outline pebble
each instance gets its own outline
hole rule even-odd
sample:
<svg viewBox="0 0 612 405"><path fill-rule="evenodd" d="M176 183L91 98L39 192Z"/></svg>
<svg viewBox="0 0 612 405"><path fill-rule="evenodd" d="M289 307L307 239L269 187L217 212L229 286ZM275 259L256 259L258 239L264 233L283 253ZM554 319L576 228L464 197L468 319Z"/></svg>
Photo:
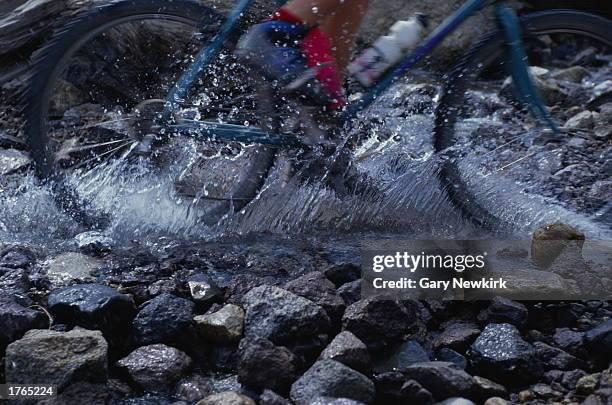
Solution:
<svg viewBox="0 0 612 405"><path fill-rule="evenodd" d="M239 306L232 304L227 304L217 311L212 313L198 316L194 318L197 332L204 338L211 341L221 343L231 342L239 340L242 336L244 327L245 313Z"/></svg>

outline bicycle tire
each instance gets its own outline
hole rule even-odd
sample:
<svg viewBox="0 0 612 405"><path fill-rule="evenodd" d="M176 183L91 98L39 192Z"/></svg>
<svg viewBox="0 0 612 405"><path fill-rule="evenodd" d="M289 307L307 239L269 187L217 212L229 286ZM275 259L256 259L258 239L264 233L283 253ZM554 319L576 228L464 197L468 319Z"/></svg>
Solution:
<svg viewBox="0 0 612 405"><path fill-rule="evenodd" d="M503 32L498 30L484 36L472 46L451 70L445 84L435 116L434 135L434 147L436 152L443 152L456 144L455 134L456 124L460 107L463 103L470 76L464 73L484 68L503 53L505 45ZM603 17L572 10L552 10L528 15L522 18L523 34L572 33L584 35L603 42L612 47L612 22ZM476 225L484 229L495 230L501 227L511 227L511 224L506 223L479 203L475 194L461 174L457 163L452 159L447 159L442 162L438 177L451 202L466 218Z"/></svg>
<svg viewBox="0 0 612 405"><path fill-rule="evenodd" d="M25 131L34 163L35 171L41 182L52 185L53 195L61 209L65 210L76 220L86 226L104 227L103 218L93 216L71 188L64 183L63 176L54 163L52 153L49 149L49 140L46 128L47 107L54 75L62 66L63 61L75 51L74 46L100 28L122 19L143 15L164 15L181 18L200 26L204 24L220 21L224 18L214 10L193 0L131 0L117 2L78 14L65 23L62 29L55 32L45 46L38 52L33 62L33 71L28 88L24 95ZM239 200L220 203L209 215L219 217L229 210L240 210L259 192L275 159L275 150L268 148L263 147L253 171L256 175L248 177L237 186L235 194L242 196ZM227 41L233 44L240 36L234 35ZM214 222L210 217L207 222Z"/></svg>

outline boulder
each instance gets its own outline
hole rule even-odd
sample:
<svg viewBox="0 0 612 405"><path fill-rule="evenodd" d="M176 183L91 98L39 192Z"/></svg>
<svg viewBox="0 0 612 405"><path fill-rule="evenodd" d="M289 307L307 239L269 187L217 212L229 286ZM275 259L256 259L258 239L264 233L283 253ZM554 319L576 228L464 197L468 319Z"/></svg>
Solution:
<svg viewBox="0 0 612 405"><path fill-rule="evenodd" d="M127 356L117 362L118 367L125 370L133 381L144 390L152 392L164 392L172 390L174 386L189 369L192 365L192 361L190 357L178 349L162 344L154 344L152 345L140 347L132 352Z"/></svg>
<svg viewBox="0 0 612 405"><path fill-rule="evenodd" d="M284 347L278 347L268 340L263 338L255 337L251 338L247 337L240 342L239 349L239 363L238 372L239 380L242 384L259 389L269 389L283 393L287 393L290 386L298 377L297 368L297 359L294 354Z"/></svg>
<svg viewBox="0 0 612 405"><path fill-rule="evenodd" d="M76 381L86 381L96 383L105 383L107 376L107 364L108 346L100 331L92 331L81 329L74 329L68 332L59 332L48 330L31 330L26 333L23 338L8 345L6 352L5 370L6 382L16 384L49 384L56 385L61 390Z"/></svg>
<svg viewBox="0 0 612 405"><path fill-rule="evenodd" d="M523 340L515 326L508 324L489 324L471 346L467 356L475 373L505 384L518 384L531 381L539 376L541 372L536 356L536 352L532 345Z"/></svg>
<svg viewBox="0 0 612 405"><path fill-rule="evenodd" d="M256 405L255 401L245 395L243 395L233 391L227 391L211 395L199 401L196 405Z"/></svg>
<svg viewBox="0 0 612 405"><path fill-rule="evenodd" d="M379 373L394 371L404 372L406 368L411 364L430 361L428 354L418 342L410 340L386 349L375 357L374 365L373 366L374 372Z"/></svg>
<svg viewBox="0 0 612 405"><path fill-rule="evenodd" d="M308 340L322 333L326 333L330 327L330 320L327 314L321 307L309 300L277 287L265 285L254 288L243 297L243 305L246 311L245 330L246 336L253 337L259 336L270 340L275 343L282 343L294 340Z"/></svg>
<svg viewBox="0 0 612 405"><path fill-rule="evenodd" d="M289 291L295 294L308 299L319 305L325 310L332 320L339 320L346 306L344 301L337 293L334 285L331 281L327 279L323 273L315 271L302 276L285 284L284 288Z"/></svg>
<svg viewBox="0 0 612 405"><path fill-rule="evenodd" d="M414 310L407 309L401 302L397 301L380 299L372 297L357 302L349 306L346 310L342 319L343 329L351 332L361 340L372 350L380 349L392 343L399 342L409 331L416 319L416 314Z"/></svg>
<svg viewBox="0 0 612 405"><path fill-rule="evenodd" d="M324 350L320 355L320 359L329 359L338 361L353 369L365 372L369 370L371 365L371 359L366 345L354 335L351 332L343 331L336 336Z"/></svg>
<svg viewBox="0 0 612 405"><path fill-rule="evenodd" d="M137 339L139 343L144 345L156 343L172 343L181 340L187 333L193 319L194 303L188 300L169 294L161 294L144 304L136 316L133 322L133 328Z"/></svg>
<svg viewBox="0 0 612 405"><path fill-rule="evenodd" d="M236 341L240 339L242 335L244 326L245 314L243 310L239 306L232 304L227 304L218 311L208 314L194 317L196 331L204 338L216 342L223 343Z"/></svg>
<svg viewBox="0 0 612 405"><path fill-rule="evenodd" d="M375 395L375 388L373 382L364 375L336 361L327 359L318 361L301 377L292 385L290 393L291 400L298 405L307 405L313 400L319 397L347 398L367 403L373 402Z"/></svg>
<svg viewBox="0 0 612 405"><path fill-rule="evenodd" d="M440 399L461 395L470 395L474 385L474 378L463 370L452 363L433 361L431 362L416 363L406 367L404 374L409 378L414 379L432 394L435 398Z"/></svg>
<svg viewBox="0 0 612 405"><path fill-rule="evenodd" d="M15 301L12 297L7 294L0 294L0 324L3 328L0 328L0 350L3 350L6 345L18 339L22 338L27 331L33 329L46 329L49 325L49 318L43 312L24 307Z"/></svg>

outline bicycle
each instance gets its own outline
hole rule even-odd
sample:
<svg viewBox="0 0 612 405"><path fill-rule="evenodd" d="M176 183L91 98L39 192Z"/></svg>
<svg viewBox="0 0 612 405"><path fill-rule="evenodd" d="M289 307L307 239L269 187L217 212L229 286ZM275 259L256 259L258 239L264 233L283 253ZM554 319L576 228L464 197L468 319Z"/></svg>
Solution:
<svg viewBox="0 0 612 405"><path fill-rule="evenodd" d="M115 3L77 15L57 33L35 60L35 70L27 96L26 129L38 177L54 184L54 194L62 206L84 220L86 210L65 173L85 179L96 166L172 143L178 137L195 139L207 161L202 170L212 174L210 181L198 190L191 190L192 195L208 203L207 221L214 222L228 212L241 210L260 192L280 150L307 150L311 148L298 134L292 101L270 89L270 84L258 82L256 73L233 58L232 50L246 25L244 21L255 0L240 0L226 18L209 6L187 0L130 0ZM541 62L548 60L553 66L573 66L571 61L554 55L553 45L565 47L564 54L592 49L590 62L605 79L611 76L612 23L603 17L571 10L554 10L529 14L519 18L502 0L469 0L438 27L418 46L342 112L341 123L350 122L435 49L442 41L471 16L490 6L495 8L497 29L476 43L448 74L435 114L434 149L442 157L438 177L450 201L480 227L493 227L501 221L484 206L463 168L474 140L460 130L471 113L465 110L472 85L485 78L496 86L509 78L515 89L507 122L519 122L484 152L485 156L505 145L541 137L554 141L583 135L580 129L564 130L559 122L568 118L556 107L552 114L529 65L534 56ZM581 96L580 102L592 101L595 109L606 100L586 100ZM354 147L355 142L346 142L347 148ZM502 72L495 68L501 65L507 68Z"/></svg>

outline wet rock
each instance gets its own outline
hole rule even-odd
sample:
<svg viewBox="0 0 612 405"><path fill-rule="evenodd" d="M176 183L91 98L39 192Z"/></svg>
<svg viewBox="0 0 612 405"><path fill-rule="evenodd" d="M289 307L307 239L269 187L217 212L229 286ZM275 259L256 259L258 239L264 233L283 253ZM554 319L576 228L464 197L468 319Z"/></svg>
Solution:
<svg viewBox="0 0 612 405"><path fill-rule="evenodd" d="M324 270L325 277L331 281L338 288L344 284L358 280L361 276L361 267L355 264L351 263L344 263L340 264L333 265Z"/></svg>
<svg viewBox="0 0 612 405"><path fill-rule="evenodd" d="M597 119L598 113L590 111L583 111L568 119L564 125L565 128L572 129L592 129Z"/></svg>
<svg viewBox="0 0 612 405"><path fill-rule="evenodd" d="M570 226L562 223L556 223L544 226L534 230L531 247L531 254L532 260L542 268L547 268L559 256L566 246L571 246L566 241L575 241L573 245L581 248L585 239L585 235L581 232Z"/></svg>
<svg viewBox="0 0 612 405"><path fill-rule="evenodd" d="M356 370L364 372L370 370L371 361L369 353L365 344L349 331L343 331L336 336L320 355L320 359L329 359L338 361Z"/></svg>
<svg viewBox="0 0 612 405"><path fill-rule="evenodd" d="M116 333L123 332L128 326L135 314L134 302L130 296L118 292L113 288L107 286L95 284L80 284L59 289L52 291L48 299L49 309L55 318L55 322L71 325L77 325L92 329L99 329L106 333Z"/></svg>
<svg viewBox="0 0 612 405"><path fill-rule="evenodd" d="M584 333L582 332L574 331L568 328L557 328L553 336L553 341L556 346L569 353L579 355L583 351L584 345Z"/></svg>
<svg viewBox="0 0 612 405"><path fill-rule="evenodd" d="M94 384L87 382L76 382L70 385L55 397L37 402L37 405L71 405L94 404L107 404L110 400L110 393L106 385L102 384Z"/></svg>
<svg viewBox="0 0 612 405"><path fill-rule="evenodd" d="M133 327L137 340L143 345L155 343L172 343L180 340L187 332L191 325L193 317L194 303L188 300L168 294L163 294L156 297L144 304L136 316L133 322Z"/></svg>
<svg viewBox="0 0 612 405"><path fill-rule="evenodd" d="M308 405L366 405L362 402L358 401L352 399L344 398L320 397L318 397L311 401Z"/></svg>
<svg viewBox="0 0 612 405"><path fill-rule="evenodd" d="M346 306L343 300L337 293L334 284L326 278L324 274L320 272L311 272L300 277L285 284L284 288L289 291L295 294L308 299L314 302L322 307L333 321L340 319Z"/></svg>
<svg viewBox="0 0 612 405"><path fill-rule="evenodd" d="M21 170L26 168L31 164L31 160L28 154L18 150L11 149L5 150L0 148L0 175L7 175Z"/></svg>
<svg viewBox="0 0 612 405"><path fill-rule="evenodd" d="M535 342L533 345L536 351L536 356L547 369L570 370L577 368L585 368L586 364L581 360L564 351L541 342Z"/></svg>
<svg viewBox="0 0 612 405"><path fill-rule="evenodd" d="M246 311L245 334L251 337L259 336L270 340L275 343L280 343L292 340L307 340L327 331L330 326L329 318L323 309L311 301L280 288L272 286L260 286L249 291L243 298L243 305Z"/></svg>
<svg viewBox="0 0 612 405"><path fill-rule="evenodd" d="M62 287L77 281L88 281L92 280L94 273L104 265L100 260L86 256L80 253L72 252L68 252L59 255L48 260L43 265L46 276L55 288Z"/></svg>
<svg viewBox="0 0 612 405"><path fill-rule="evenodd" d="M18 339L22 338L27 331L33 329L46 329L49 325L49 318L42 312L27 308L19 304L9 295L0 293L0 325L3 325L0 329L0 352L8 344Z"/></svg>
<svg viewBox="0 0 612 405"><path fill-rule="evenodd" d="M4 268L13 269L25 269L29 268L35 259L35 253L26 247L22 246L10 246L0 251L0 267Z"/></svg>
<svg viewBox="0 0 612 405"><path fill-rule="evenodd" d="M483 405L507 405L508 403L509 402L504 399L499 397L491 397L485 401Z"/></svg>
<svg viewBox="0 0 612 405"><path fill-rule="evenodd" d="M237 304L241 304L244 295L254 288L265 284L265 280L252 274L240 274L233 277L231 279L225 288L225 302Z"/></svg>
<svg viewBox="0 0 612 405"><path fill-rule="evenodd" d="M475 397L476 397L483 401L488 398L493 397L506 397L508 394L506 388L502 385L480 376L474 376L474 385L473 389Z"/></svg>
<svg viewBox="0 0 612 405"><path fill-rule="evenodd" d="M413 364L407 367L404 373L407 377L415 380L431 393L436 399L442 399L458 395L469 395L473 387L474 383L473 377L452 363L433 361Z"/></svg>
<svg viewBox="0 0 612 405"><path fill-rule="evenodd" d="M583 395L587 395L592 393L598 386L601 375L601 373L597 373L584 376L579 379L576 384L576 392Z"/></svg>
<svg viewBox="0 0 612 405"><path fill-rule="evenodd" d="M223 297L223 293L216 283L209 277L203 274L198 274L192 277L186 282L192 298L197 302L205 303L219 300Z"/></svg>
<svg viewBox="0 0 612 405"><path fill-rule="evenodd" d="M373 382L364 375L336 361L327 359L318 361L301 377L292 385L290 395L292 400L298 405L307 405L312 400L318 397L348 398L363 402L368 403L374 400L375 390Z"/></svg>
<svg viewBox="0 0 612 405"><path fill-rule="evenodd" d="M359 301L349 306L346 310L342 319L343 329L351 332L365 343L371 351L382 348L394 342L400 341L408 332L410 328L416 319L416 315L414 311L408 309L398 301L384 300L373 298L369 298Z"/></svg>
<svg viewBox="0 0 612 405"><path fill-rule="evenodd" d="M361 299L361 280L358 280L350 282L344 284L337 289L338 294L344 301L346 305L351 305Z"/></svg>
<svg viewBox="0 0 612 405"><path fill-rule="evenodd" d="M191 366L192 362L191 358L184 353L177 349L163 344L154 344L136 349L127 356L116 363L118 367L127 371L131 379L143 389L152 392L159 392L170 391Z"/></svg>
<svg viewBox="0 0 612 405"><path fill-rule="evenodd" d="M27 143L22 140L9 134L4 131L0 130L0 148L5 149L10 149L23 150L27 148Z"/></svg>
<svg viewBox="0 0 612 405"><path fill-rule="evenodd" d="M507 323L512 324L520 328L526 324L528 312L527 308L521 303L500 297L495 297L487 309L480 313L478 319L483 322L488 323Z"/></svg>
<svg viewBox="0 0 612 405"><path fill-rule="evenodd" d="M194 317L197 332L205 339L220 343L236 341L241 338L243 331L245 315L243 309L233 304L228 304L214 313Z"/></svg>
<svg viewBox="0 0 612 405"><path fill-rule="evenodd" d="M263 389L267 388L279 392L284 393L288 392L289 387L298 378L297 369L297 359L294 354L284 347L278 347L268 340L263 338L256 337L242 339L239 346L239 359L238 376L241 383L254 388Z"/></svg>
<svg viewBox="0 0 612 405"><path fill-rule="evenodd" d="M202 374L193 374L182 379L177 385L175 396L177 399L189 402L196 402L206 397L212 393L212 388L208 380Z"/></svg>
<svg viewBox="0 0 612 405"><path fill-rule="evenodd" d="M585 68L581 66L573 66L568 68L557 71L552 74L551 77L557 80L567 81L575 83L579 83L586 77L590 75L589 71Z"/></svg>
<svg viewBox="0 0 612 405"><path fill-rule="evenodd" d="M87 254L96 255L102 254L111 251L115 243L113 239L97 231L89 231L77 235L75 238L78 247L80 251Z"/></svg>
<svg viewBox="0 0 612 405"><path fill-rule="evenodd" d="M105 382L107 377L107 343L100 332L81 329L75 329L68 332L58 332L47 330L31 330L26 333L23 338L8 345L6 352L5 373L7 383L36 384L45 383L57 385L60 390L76 381Z"/></svg>
<svg viewBox="0 0 612 405"><path fill-rule="evenodd" d="M273 391L266 389L261 393L259 400L259 405L291 405L290 402Z"/></svg>
<svg viewBox="0 0 612 405"><path fill-rule="evenodd" d="M375 358L373 368L376 373L380 373L394 371L404 372L407 366L415 363L426 362L430 361L429 357L421 345L417 341L410 340L395 347L391 347L386 349Z"/></svg>
<svg viewBox="0 0 612 405"><path fill-rule="evenodd" d="M599 355L603 355L608 360L612 359L612 319L606 321L591 329L584 334L584 339L587 347L590 351Z"/></svg>
<svg viewBox="0 0 612 405"><path fill-rule="evenodd" d="M457 352L451 349L444 347L437 352L436 357L437 361L449 362L454 364L458 367L465 370L467 366L467 360L464 356Z"/></svg>
<svg viewBox="0 0 612 405"><path fill-rule="evenodd" d="M400 389L400 398L401 398L409 403L430 404L434 402L432 394L427 390L420 385L417 381L410 379L403 383Z"/></svg>
<svg viewBox="0 0 612 405"><path fill-rule="evenodd" d="M480 329L475 324L458 322L460 323L454 323L447 326L441 334L436 337L432 343L432 348L435 350L446 347L463 353L473 342L480 333Z"/></svg>
<svg viewBox="0 0 612 405"><path fill-rule="evenodd" d="M459 397L452 397L440 402L436 403L436 405L475 405L473 402L467 399Z"/></svg>
<svg viewBox="0 0 612 405"><path fill-rule="evenodd" d="M541 374L536 358L533 346L523 340L515 326L508 324L489 324L472 345L468 353L471 364L476 373L506 384L514 384L532 380Z"/></svg>
<svg viewBox="0 0 612 405"><path fill-rule="evenodd" d="M7 294L10 294L14 296L26 297L26 293L30 287L30 283L27 270L22 269L9 269L3 273L0 271L0 290Z"/></svg>
<svg viewBox="0 0 612 405"><path fill-rule="evenodd" d="M542 399L551 401L550 400L558 398L563 395L562 393L553 389L553 388L546 384L540 383L533 385L530 389L536 397Z"/></svg>
<svg viewBox="0 0 612 405"><path fill-rule="evenodd" d="M255 401L245 395L243 395L233 391L226 391L220 393L211 395L199 401L196 405L256 405Z"/></svg>

